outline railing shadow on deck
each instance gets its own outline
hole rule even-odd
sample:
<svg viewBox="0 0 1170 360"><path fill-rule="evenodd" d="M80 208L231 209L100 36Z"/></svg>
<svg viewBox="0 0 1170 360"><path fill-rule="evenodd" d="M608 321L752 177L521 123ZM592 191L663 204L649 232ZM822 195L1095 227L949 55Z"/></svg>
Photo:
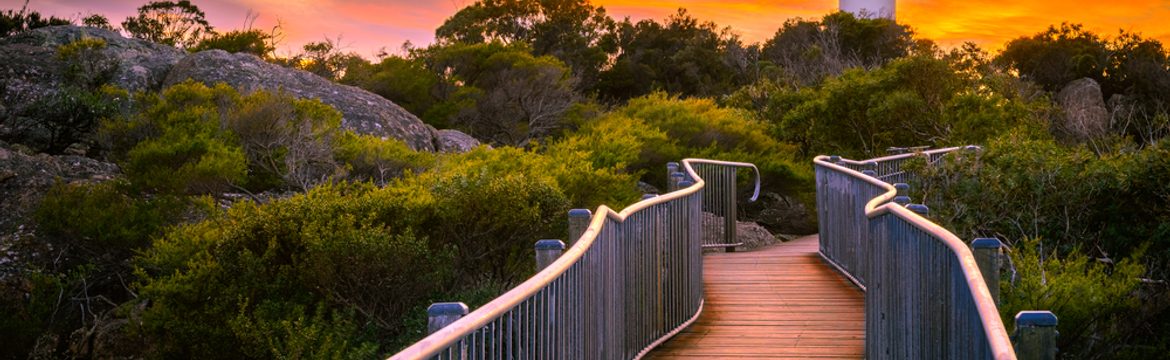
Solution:
<svg viewBox="0 0 1170 360"><path fill-rule="evenodd" d="M736 180L736 169L753 168L756 177L754 201L759 192L759 172L753 164L699 159L686 159L671 168L671 192L659 196L646 198L618 212L602 204L594 214L578 209L570 212L570 237L576 240L562 254L543 257L549 262L531 278L469 314L461 303L431 308L440 311L454 311L452 323L434 325L430 335L396 354L390 359L455 358L490 359L566 358L571 359L627 359L640 357L697 319L703 307L702 247L734 247ZM542 258L542 249L564 249L564 244L554 240L542 240L538 245L538 260ZM723 243L703 243L703 231L721 231ZM707 230L703 228L704 212L725 220ZM581 221L590 216L587 227L574 224L574 215Z"/></svg>
<svg viewBox="0 0 1170 360"><path fill-rule="evenodd" d="M902 169L904 162L914 158L924 158L929 166L956 152L975 153L980 148L968 146L889 156L863 161L854 161L832 156L820 156L815 159L816 183L821 255L865 291L866 357L872 359L1016 359L1017 353L999 315L995 298L991 293L974 255L965 243L949 231L926 218L926 206L908 203L910 198L903 196L912 175ZM998 285L996 269L988 270L990 283ZM1017 328L1022 323L1017 316Z"/></svg>

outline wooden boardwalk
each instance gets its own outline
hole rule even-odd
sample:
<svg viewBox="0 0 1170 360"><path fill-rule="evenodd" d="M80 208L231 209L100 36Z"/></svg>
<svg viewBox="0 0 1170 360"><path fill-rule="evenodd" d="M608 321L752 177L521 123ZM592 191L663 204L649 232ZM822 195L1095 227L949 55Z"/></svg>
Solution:
<svg viewBox="0 0 1170 360"><path fill-rule="evenodd" d="M864 294L818 256L818 236L812 235L751 252L705 254L704 263L705 307L699 319L689 327L646 356L654 359L777 358L862 358L864 353Z"/></svg>

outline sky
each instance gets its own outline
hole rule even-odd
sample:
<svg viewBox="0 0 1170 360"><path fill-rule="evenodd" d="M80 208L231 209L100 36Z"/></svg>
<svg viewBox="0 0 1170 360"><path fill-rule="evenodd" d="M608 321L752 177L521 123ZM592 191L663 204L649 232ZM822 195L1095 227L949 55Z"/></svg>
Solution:
<svg viewBox="0 0 1170 360"><path fill-rule="evenodd" d="M432 43L434 30L459 9L472 4L473 0L191 0L205 12L210 23L219 30L241 29L249 13L258 14L252 27L267 30L280 23L284 40L277 50L281 54L297 53L304 42L339 39L343 49L371 58L381 49L398 54L405 40L419 47ZM1043 31L1050 25L1063 22L1082 23L1089 30L1112 37L1122 28L1170 44L1170 0L1087 1L1083 0L898 0L896 7L897 20L912 27L920 38L932 39L945 48L955 47L970 40L992 51L998 50L1009 40ZM614 19L662 19L683 7L696 17L730 27L747 43L762 42L772 36L785 20L796 17L816 19L837 9L837 0L784 0L762 1L731 0L727 1L708 0L661 1L655 0L594 0L593 4L604 7ZM93 13L105 14L115 26L148 0L30 0L29 8L47 15L76 18ZM0 0L0 9L18 9L24 4L24 0Z"/></svg>

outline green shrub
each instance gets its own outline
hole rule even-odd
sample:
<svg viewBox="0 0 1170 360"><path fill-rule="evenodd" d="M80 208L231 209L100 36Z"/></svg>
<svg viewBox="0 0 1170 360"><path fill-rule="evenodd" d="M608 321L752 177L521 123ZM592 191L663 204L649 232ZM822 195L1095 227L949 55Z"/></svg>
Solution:
<svg viewBox="0 0 1170 360"><path fill-rule="evenodd" d="M956 146L983 143L1009 130L1020 127L1044 128L1046 124L1037 115L1049 110L1051 104L1042 96L1034 98L1022 96L1021 85L1005 81L1001 75L976 76L958 69L943 60L922 55L894 60L880 68L869 70L858 68L848 70L816 87L795 89L762 83L743 90L732 98L737 105L758 111L759 117L773 121L776 138L799 144L802 154L809 157L822 154L833 154L858 159L870 158L884 155L886 147L928 145L935 147Z"/></svg>
<svg viewBox="0 0 1170 360"><path fill-rule="evenodd" d="M132 281L130 258L138 252L148 248L152 237L159 235L164 227L173 222L188 208L189 202L166 196L143 198L127 193L127 186L119 180L97 184L56 184L47 193L33 215L35 238L14 244L14 253L21 254L6 264L4 276L0 278L0 330L0 358L26 357L40 340L41 351L52 351L53 356L63 356L71 335L80 328L88 331L98 323L105 323L116 306L136 296L125 285Z"/></svg>
<svg viewBox="0 0 1170 360"><path fill-rule="evenodd" d="M1001 282L1001 304L999 308L1005 324L1011 324L1018 311L1041 309L1051 311L1059 317L1058 347L1062 357L1086 358L1096 354L1111 354L1126 346L1130 330L1120 325L1129 322L1128 318L1138 315L1142 299L1138 294L1141 276L1145 273L1145 267L1137 260L1142 256L1139 250L1134 256L1115 263L1103 263L1074 249L1061 255L1049 244L1040 239L1025 239L1015 244L1010 253L1013 277L1008 281Z"/></svg>
<svg viewBox="0 0 1170 360"><path fill-rule="evenodd" d="M348 178L357 180L371 181L382 186L395 178L401 177L409 172L417 173L433 166L436 157L432 153L413 151L404 142L393 139L383 139L369 135L360 135L349 132L345 132L339 137L334 151L338 161L348 165Z"/></svg>
<svg viewBox="0 0 1170 360"><path fill-rule="evenodd" d="M243 96L224 83L210 87L189 81L165 89L160 96L139 93L136 100L139 112L125 119L112 119L103 123L102 136L114 159L119 160L132 182L143 188L166 193L206 194L241 188L258 191L284 187L305 189L329 180L342 173L343 166L336 161L334 151L337 140L345 133L340 128L341 114L317 100L301 100L284 93L257 91Z"/></svg>
<svg viewBox="0 0 1170 360"><path fill-rule="evenodd" d="M274 179L280 181L276 185L282 184L300 189L305 189L328 180L339 173L341 168L334 159L333 151L335 140L344 132L340 129L341 114L330 106L315 100L300 100L282 92L274 93L258 91L241 97L224 118L225 126L235 135L248 158L248 167L253 172L250 185L263 188Z"/></svg>
<svg viewBox="0 0 1170 360"><path fill-rule="evenodd" d="M277 357L291 354L367 354L374 344L383 352L418 338L416 310L439 298L482 303L533 273L533 244L537 239L563 237L566 233L566 213L571 204L616 199L627 203L637 199L633 177L607 169L596 169L579 153L576 158L550 156L513 148L490 149L482 147L468 153L437 156L413 154L429 164L418 172L409 171L379 187L366 183L324 184L291 198L260 205L245 201L200 223L178 226L168 231L136 260L141 301L150 301L137 332L158 344L157 357ZM402 144L355 136L349 139L379 146L398 148Z"/></svg>
<svg viewBox="0 0 1170 360"><path fill-rule="evenodd" d="M719 107L714 101L706 99L677 99L658 92L647 96L631 100L628 104L584 125L580 129L549 145L548 153L579 152L586 153L596 168L616 168L642 175L644 181L663 187L666 182L665 163L689 157L751 162L760 167L767 190L791 194L810 190L811 173L807 166L797 166L795 160L796 146L774 140L768 135L766 125L752 119L748 113L742 110Z"/></svg>
<svg viewBox="0 0 1170 360"><path fill-rule="evenodd" d="M212 88L193 82L185 82L166 89L159 95L139 94L135 100L138 111L126 119L113 119L103 122L102 132L106 145L112 152L111 156L120 163L131 182L141 188L167 193L212 193L226 190L244 183L247 178L247 166L244 151L232 134L222 127L220 117L226 107L238 100L238 94L228 86L222 84Z"/></svg>
<svg viewBox="0 0 1170 360"><path fill-rule="evenodd" d="M990 143L982 152L954 153L943 166L917 167L924 180L911 186L913 199L925 199L931 209L932 219L964 238L995 236L1015 243L1012 257L1014 280L1002 286L1003 302L1000 311L1007 320L1019 310L1052 310L1060 319L1060 352L1072 357L1129 356L1145 358L1168 346L1160 335L1165 329L1165 320L1170 314L1166 286L1141 283L1140 278L1164 279L1170 241L1167 223L1170 213L1170 196L1165 185L1170 175L1170 160L1165 142L1142 149L1130 148L1098 155L1084 146L1067 147L1033 133L1018 130Z"/></svg>
<svg viewBox="0 0 1170 360"><path fill-rule="evenodd" d="M125 92L112 86L103 86L96 90L89 90L74 86L65 86L57 91L39 98L30 99L28 105L21 108L13 109L4 121L8 128L5 132L3 140L27 145L35 150L53 154L60 154L72 144L91 141L93 131L101 119L113 117L119 113L120 105L127 97Z"/></svg>
<svg viewBox="0 0 1170 360"><path fill-rule="evenodd" d="M7 359L26 358L34 347L41 336L50 331L61 331L60 325L66 321L55 322L55 314L62 309L71 316L75 307L69 306L63 309L59 301L61 295L70 289L70 277L66 276L35 271L27 271L19 274L6 273L4 278L0 280L0 357ZM68 317L62 313L61 318Z"/></svg>
<svg viewBox="0 0 1170 360"><path fill-rule="evenodd" d="M128 193L126 184L118 181L95 184L58 184L51 188L35 212L34 216L39 236L54 248L65 251L57 262L74 266L87 263L108 264L118 264L128 259L137 250L149 247L151 238L161 234L163 228L173 222L185 208L184 200L172 197L158 196L147 198L137 197Z"/></svg>
<svg viewBox="0 0 1170 360"><path fill-rule="evenodd" d="M261 58L265 58L272 54L275 50L275 40L273 35L257 29L250 29L248 30L234 30L224 33L217 33L200 40L196 46L190 49L191 52L196 52L214 49L219 49L233 53L246 53L255 55Z"/></svg>
<svg viewBox="0 0 1170 360"><path fill-rule="evenodd" d="M243 356L277 357L292 352L315 350L365 353L371 350L369 329L395 334L403 311L447 284L449 269L439 264L449 261L444 249L432 250L408 228L400 228L379 220L378 211L393 204L374 200L372 185L321 185L302 195L261 206L246 201L202 223L180 226L170 231L138 260L138 271L143 280L139 286L140 296L152 302L144 315L143 333L158 342L160 356L235 358Z"/></svg>
<svg viewBox="0 0 1170 360"><path fill-rule="evenodd" d="M114 57L105 53L104 50L107 46L107 42L103 39L84 36L74 41L57 47L57 59L66 63L65 76L74 85L87 89L95 89L107 83L113 76L119 65L119 61Z"/></svg>

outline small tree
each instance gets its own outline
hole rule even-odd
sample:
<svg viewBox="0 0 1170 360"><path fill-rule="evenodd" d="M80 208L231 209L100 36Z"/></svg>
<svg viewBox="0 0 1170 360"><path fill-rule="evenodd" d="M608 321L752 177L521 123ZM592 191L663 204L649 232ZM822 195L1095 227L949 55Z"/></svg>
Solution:
<svg viewBox="0 0 1170 360"><path fill-rule="evenodd" d="M83 26L103 29L113 31L117 31L110 22L106 16L99 14L91 14L81 19Z"/></svg>
<svg viewBox="0 0 1170 360"><path fill-rule="evenodd" d="M123 27L132 37L186 49L193 47L206 36L213 33L213 29L205 18L204 12L187 0L182 0L177 2L167 1L154 1L138 8L138 16L129 17L122 23Z"/></svg>
<svg viewBox="0 0 1170 360"><path fill-rule="evenodd" d="M213 49L220 49L234 53L240 53L240 52L252 54L262 58L268 58L275 49L272 35L263 31L255 29L249 30L235 30L221 34L215 34L204 39L191 49L194 52Z"/></svg>

